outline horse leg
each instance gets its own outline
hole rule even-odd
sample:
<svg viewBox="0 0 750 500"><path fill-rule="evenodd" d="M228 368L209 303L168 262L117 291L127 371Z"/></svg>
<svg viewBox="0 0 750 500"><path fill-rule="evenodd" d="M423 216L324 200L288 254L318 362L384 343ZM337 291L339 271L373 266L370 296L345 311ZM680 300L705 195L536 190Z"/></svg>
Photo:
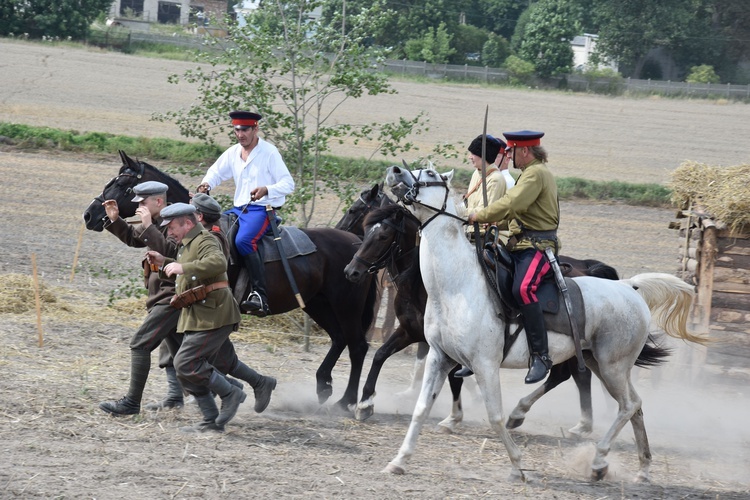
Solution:
<svg viewBox="0 0 750 500"><path fill-rule="evenodd" d="M609 430L596 445L596 451L592 466L592 480L602 480L608 472L608 464L606 457L610 451L612 442L628 421L633 422L637 447L641 464L641 468L638 475L639 480L648 480L648 468L650 464L650 454L647 441L643 422L642 414L634 418L641 409L641 401L630 382L630 374L632 363L627 363L625 359L611 360L601 364L595 361L589 361L591 369L598 375L606 389L618 404L618 410L615 420Z"/></svg>
<svg viewBox="0 0 750 500"><path fill-rule="evenodd" d="M544 384L528 395L521 399L511 413L506 424L507 429L513 429L522 425L528 412L533 404L534 404L545 394L570 377L571 373L570 367L567 361L560 364L554 365L551 369L548 377Z"/></svg>
<svg viewBox="0 0 750 500"><path fill-rule="evenodd" d="M421 429L444 383L448 373L455 363L442 352L437 349L431 349L427 357L425 375L419 397L417 401L407 433L397 455L382 471L400 475L404 474L406 464L414 452Z"/></svg>
<svg viewBox="0 0 750 500"><path fill-rule="evenodd" d="M502 397L499 370L499 362L492 360L474 367L476 369L475 376L483 397L488 416L489 423L492 429L498 433L506 448L511 464L510 480L519 480L525 482L526 478L521 466L521 452L504 424L504 419L502 405Z"/></svg>
<svg viewBox="0 0 750 500"><path fill-rule="evenodd" d="M576 358L571 358L566 363L569 367L570 372L579 392L579 399L581 411L581 418L578 424L569 430L570 433L581 437L587 437L593 430L593 413L591 388L592 372L588 369L579 371Z"/></svg>
<svg viewBox="0 0 750 500"><path fill-rule="evenodd" d="M332 383L332 370L346 346L344 342L340 339L335 338L331 334L331 345L327 354L316 372L316 378L317 384L316 391L318 396L319 404L323 404L329 399L333 392Z"/></svg>
<svg viewBox="0 0 750 500"><path fill-rule="evenodd" d="M427 354L429 351L429 345L425 342L419 342L418 345L417 352L412 371L412 380L409 387L404 391L395 394L400 397L411 397L414 395L419 393L424 375L425 365L425 361Z"/></svg>
<svg viewBox="0 0 750 500"><path fill-rule="evenodd" d="M365 332L351 339L348 345L351 367L349 380L343 396L337 403L337 406L348 411L354 411L357 401L359 383L367 352L369 347L364 334Z"/></svg>
<svg viewBox="0 0 750 500"><path fill-rule="evenodd" d="M451 413L444 420L439 423L437 428L440 433L452 434L457 426L463 421L463 413L460 394L464 379L461 377L453 377L454 373L462 366L457 364L449 373L448 380L452 395L452 406Z"/></svg>
<svg viewBox="0 0 750 500"><path fill-rule="evenodd" d="M363 388L362 396L355 412L355 418L360 421L364 421L374 414L374 400L376 383L383 365L388 358L414 342L413 338L406 330L402 324L389 336L387 341L377 350L374 356L372 364Z"/></svg>

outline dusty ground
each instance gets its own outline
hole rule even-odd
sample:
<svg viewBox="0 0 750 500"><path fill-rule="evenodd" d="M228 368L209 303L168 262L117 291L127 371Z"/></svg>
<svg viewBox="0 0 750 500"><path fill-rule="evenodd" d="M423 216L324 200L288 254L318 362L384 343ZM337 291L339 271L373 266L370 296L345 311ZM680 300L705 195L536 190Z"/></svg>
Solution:
<svg viewBox="0 0 750 500"><path fill-rule="evenodd" d="M503 446L488 430L485 413L469 391L465 398L466 422L453 437L434 433L431 428L449 411L445 393L440 397L405 477L379 473L396 452L405 433L414 398L394 395L408 385L412 358L404 353L389 360L382 374L375 416L364 424L330 412L330 404L319 406L314 393L314 374L325 352L325 342L318 342L306 353L292 329L269 328L269 322L249 319L236 344L241 358L261 371L278 377L280 383L268 411L256 416L247 401L225 435L186 436L176 429L199 418L197 408L119 419L108 417L97 408L98 401L121 396L128 386L128 339L143 315L124 299L107 308L109 295L121 297L135 281L140 252L126 248L109 234L83 233L75 273L71 280L83 209L120 166L115 156L98 158L0 150L0 272L5 306L17 298L30 309L19 313L0 307L3 328L0 334L0 496L8 498L241 498L245 497L438 498L747 498L750 493L750 439L746 423L750 408L746 383L719 384L720 378L696 376L678 355L662 371L636 373L654 458L651 485L631 484L637 466L630 427L625 427L611 452L611 475L600 484L587 482L587 463L593 454L593 442L605 432L614 415L598 385L594 386L596 426L592 439L576 440L566 432L578 419L577 396L573 384L565 384L534 408L520 431L513 434L524 450L524 463L533 481L527 484L508 483L509 463ZM727 164L748 160L730 137L747 137L746 106L703 102L630 100L461 87L462 97L476 95L499 104L522 96L544 104L544 122L571 138L549 146L579 176L660 182L681 157ZM149 136L176 136L167 125L148 122L149 113L183 105L191 97L168 90L163 78L185 64L0 41L0 120ZM667 226L674 211L610 205L563 203L565 253L579 257L596 257L617 267L624 276L649 271L671 272L676 268L677 240ZM575 166L579 142L588 141L586 127L597 143L619 145L626 136L628 154L612 156L614 163L598 162ZM399 84L400 90L412 90L435 117L455 104L455 87ZM36 261L39 278L56 302L46 302L42 311L43 344L41 348L28 277L32 276L32 258ZM434 133L472 137L482 114L469 118L457 111ZM520 383L523 372L503 372L506 412L528 389ZM164 375L154 368L144 397L152 401L164 394ZM340 397L349 362L342 358L334 372L334 398ZM630 118L595 124L587 113L605 113L609 107ZM703 136L693 137L687 123L695 123ZM377 106L360 115L384 113ZM584 119L567 113L577 107Z"/></svg>

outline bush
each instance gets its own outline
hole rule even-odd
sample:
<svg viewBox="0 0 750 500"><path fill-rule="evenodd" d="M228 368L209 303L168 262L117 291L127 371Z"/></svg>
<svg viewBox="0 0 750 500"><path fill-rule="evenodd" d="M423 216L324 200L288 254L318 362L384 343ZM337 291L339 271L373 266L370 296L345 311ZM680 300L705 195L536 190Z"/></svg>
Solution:
<svg viewBox="0 0 750 500"><path fill-rule="evenodd" d="M500 67L507 58L510 52L509 43L506 39L491 32L487 41L484 43L481 54L481 60L483 65L491 67Z"/></svg>
<svg viewBox="0 0 750 500"><path fill-rule="evenodd" d="M516 56L512 55L505 60L504 67L510 72L510 84L529 84L534 75L535 71L535 65Z"/></svg>
<svg viewBox="0 0 750 500"><path fill-rule="evenodd" d="M688 83L720 83L720 77L715 72L713 66L709 65L699 65L691 68L690 72L685 81Z"/></svg>

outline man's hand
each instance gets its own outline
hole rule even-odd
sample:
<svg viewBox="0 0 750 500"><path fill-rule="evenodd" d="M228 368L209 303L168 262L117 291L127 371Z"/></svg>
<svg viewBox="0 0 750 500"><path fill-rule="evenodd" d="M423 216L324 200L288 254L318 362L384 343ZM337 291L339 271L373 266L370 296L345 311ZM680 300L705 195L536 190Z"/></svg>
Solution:
<svg viewBox="0 0 750 500"><path fill-rule="evenodd" d="M172 262L163 267L163 272L168 276L179 275L183 275L183 268L181 264L176 262Z"/></svg>
<svg viewBox="0 0 750 500"><path fill-rule="evenodd" d="M471 225L475 222L476 222L476 214L474 213L472 213L468 215L467 222L470 226Z"/></svg>
<svg viewBox="0 0 750 500"><path fill-rule="evenodd" d="M268 194L268 190L266 186L261 186L256 188L251 191L251 201L256 201L262 198Z"/></svg>
<svg viewBox="0 0 750 500"><path fill-rule="evenodd" d="M157 269L163 266L165 260L164 256L159 253L155 251L150 250L146 252L146 258L149 264L156 267Z"/></svg>
<svg viewBox="0 0 750 500"><path fill-rule="evenodd" d="M115 222L119 217L119 208L115 200L105 200L102 204L105 209L106 214L108 218L109 218L111 222Z"/></svg>
<svg viewBox="0 0 750 500"><path fill-rule="evenodd" d="M202 193L209 194L211 189L210 185L207 183L203 183L198 186L196 190L198 193Z"/></svg>
<svg viewBox="0 0 750 500"><path fill-rule="evenodd" d="M140 216L142 226L145 229L152 225L153 221L152 220L152 216L150 211L147 207L143 206L139 206L136 210L136 215Z"/></svg>

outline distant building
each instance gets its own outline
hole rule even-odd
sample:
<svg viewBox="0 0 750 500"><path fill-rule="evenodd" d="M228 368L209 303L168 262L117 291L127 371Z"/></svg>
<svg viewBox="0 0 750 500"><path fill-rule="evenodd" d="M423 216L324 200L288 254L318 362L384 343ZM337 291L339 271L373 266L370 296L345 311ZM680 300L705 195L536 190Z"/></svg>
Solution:
<svg viewBox="0 0 750 500"><path fill-rule="evenodd" d="M201 25L208 25L209 19L223 18L227 13L227 6L225 0L175 0L171 1L159 0L115 0L110 8L110 17L125 25L130 21L145 23L155 23L187 25L193 23Z"/></svg>
<svg viewBox="0 0 750 500"><path fill-rule="evenodd" d="M592 56L596 51L596 44L598 39L598 35L584 33L583 35L575 36L571 43L574 55L574 62L573 66L575 70L582 71L593 68L591 61ZM601 61L595 68L600 69L609 68L617 72L618 68L617 63L606 61Z"/></svg>

